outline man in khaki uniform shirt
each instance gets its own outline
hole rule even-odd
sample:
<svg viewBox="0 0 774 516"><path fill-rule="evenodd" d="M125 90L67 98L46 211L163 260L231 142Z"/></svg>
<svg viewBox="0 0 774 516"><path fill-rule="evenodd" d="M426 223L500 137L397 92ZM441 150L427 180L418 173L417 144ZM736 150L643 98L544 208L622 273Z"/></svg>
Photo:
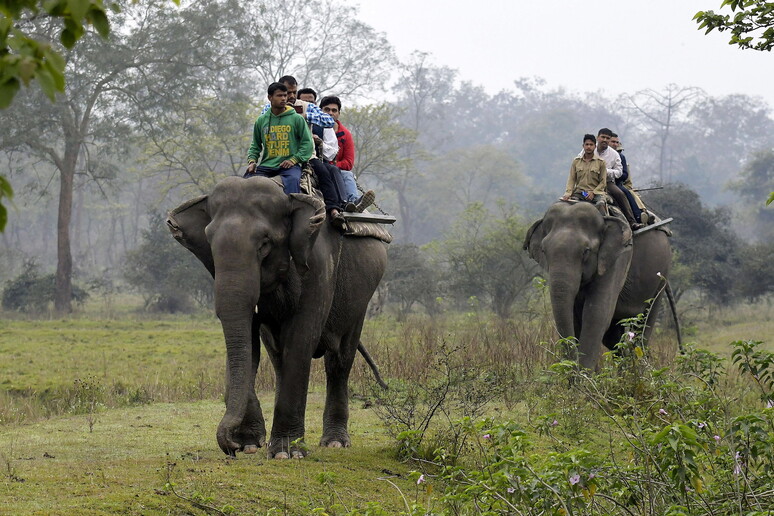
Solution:
<svg viewBox="0 0 774 516"><path fill-rule="evenodd" d="M605 214L605 193L607 177L607 169L605 161L595 154L596 142L595 136L591 134L586 134L583 139L583 154L575 158L572 162L565 192L561 199L566 200L585 201L594 203L601 213Z"/></svg>

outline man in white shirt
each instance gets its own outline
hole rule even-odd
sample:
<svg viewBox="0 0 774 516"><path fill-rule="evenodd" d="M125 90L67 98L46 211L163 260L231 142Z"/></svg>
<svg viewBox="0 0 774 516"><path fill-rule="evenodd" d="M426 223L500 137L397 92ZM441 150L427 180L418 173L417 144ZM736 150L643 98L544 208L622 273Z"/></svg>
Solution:
<svg viewBox="0 0 774 516"><path fill-rule="evenodd" d="M635 218L628 200L624 192L615 184L615 180L621 177L623 173L622 162L619 153L609 145L613 132L607 128L603 128L598 131L597 140L597 155L605 161L607 169L607 182L606 191L614 200L619 209L622 211L628 222L633 230L641 229L644 225L638 222Z"/></svg>

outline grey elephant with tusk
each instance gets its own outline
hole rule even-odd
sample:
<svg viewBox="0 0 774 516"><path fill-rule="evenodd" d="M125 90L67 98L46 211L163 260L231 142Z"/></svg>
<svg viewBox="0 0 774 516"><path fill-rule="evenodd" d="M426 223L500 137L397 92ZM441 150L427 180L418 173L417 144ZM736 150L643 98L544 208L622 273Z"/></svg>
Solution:
<svg viewBox="0 0 774 516"><path fill-rule="evenodd" d="M679 345L682 349L676 311L668 280L672 256L667 233L658 228L634 235L623 218L604 216L590 203L557 202L550 207L543 217L532 225L525 238L524 247L547 273L552 310L558 332L562 338L576 337L579 345L572 356L585 368L597 369L603 346L612 349L621 338L625 329L617 321L646 312L647 302L666 292L676 325ZM650 314L644 332L645 341L650 337L655 309Z"/></svg>
<svg viewBox="0 0 774 516"><path fill-rule="evenodd" d="M326 221L325 206L321 200L305 194L286 195L276 181L262 177L244 178L230 177L218 182L210 195L192 199L169 213L167 223L175 238L198 258L214 277L215 311L222 325L227 351L226 382L226 410L217 430L217 442L223 451L233 457L237 451L255 453L258 447L268 445L268 456L276 458L303 457L308 452L302 444L311 359L324 357L326 377L326 395L321 446L345 447L351 444L348 428L348 377L359 348L380 380L376 368L359 341L369 300L380 282L387 263L386 244L374 237L353 238L345 236ZM268 443L264 419L255 390L255 376L259 364L261 339L274 368L276 384L274 416Z"/></svg>

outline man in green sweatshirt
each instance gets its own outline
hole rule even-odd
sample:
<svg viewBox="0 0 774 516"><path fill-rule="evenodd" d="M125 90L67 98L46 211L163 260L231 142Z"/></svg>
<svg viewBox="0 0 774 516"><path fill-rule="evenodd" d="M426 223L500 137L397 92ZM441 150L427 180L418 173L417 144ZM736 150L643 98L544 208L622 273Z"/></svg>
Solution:
<svg viewBox="0 0 774 516"><path fill-rule="evenodd" d="M282 83L272 83L268 89L268 97L271 108L259 117L254 125L252 142L248 152L248 165L244 178L257 175L268 177L281 176L285 193L300 193L301 163L308 161L313 154L312 140L308 126L304 119L294 108L287 105L288 88Z"/></svg>

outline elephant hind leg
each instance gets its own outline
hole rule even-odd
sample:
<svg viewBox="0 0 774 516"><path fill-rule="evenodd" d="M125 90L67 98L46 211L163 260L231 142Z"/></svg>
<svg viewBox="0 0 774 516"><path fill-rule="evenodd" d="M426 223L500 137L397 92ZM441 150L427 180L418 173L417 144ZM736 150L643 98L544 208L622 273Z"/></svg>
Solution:
<svg viewBox="0 0 774 516"><path fill-rule="evenodd" d="M624 333L625 328L621 325L617 323L613 323L608 329L604 335L602 340L605 347L610 350L615 350L616 345L619 343Z"/></svg>
<svg viewBox="0 0 774 516"><path fill-rule="evenodd" d="M336 344L329 347L325 355L326 385L326 399L323 417L323 432L320 442L320 446L335 448L350 447L351 441L348 432L349 404L349 394L348 383L351 370L357 350L363 323L362 319L355 328L343 336Z"/></svg>

